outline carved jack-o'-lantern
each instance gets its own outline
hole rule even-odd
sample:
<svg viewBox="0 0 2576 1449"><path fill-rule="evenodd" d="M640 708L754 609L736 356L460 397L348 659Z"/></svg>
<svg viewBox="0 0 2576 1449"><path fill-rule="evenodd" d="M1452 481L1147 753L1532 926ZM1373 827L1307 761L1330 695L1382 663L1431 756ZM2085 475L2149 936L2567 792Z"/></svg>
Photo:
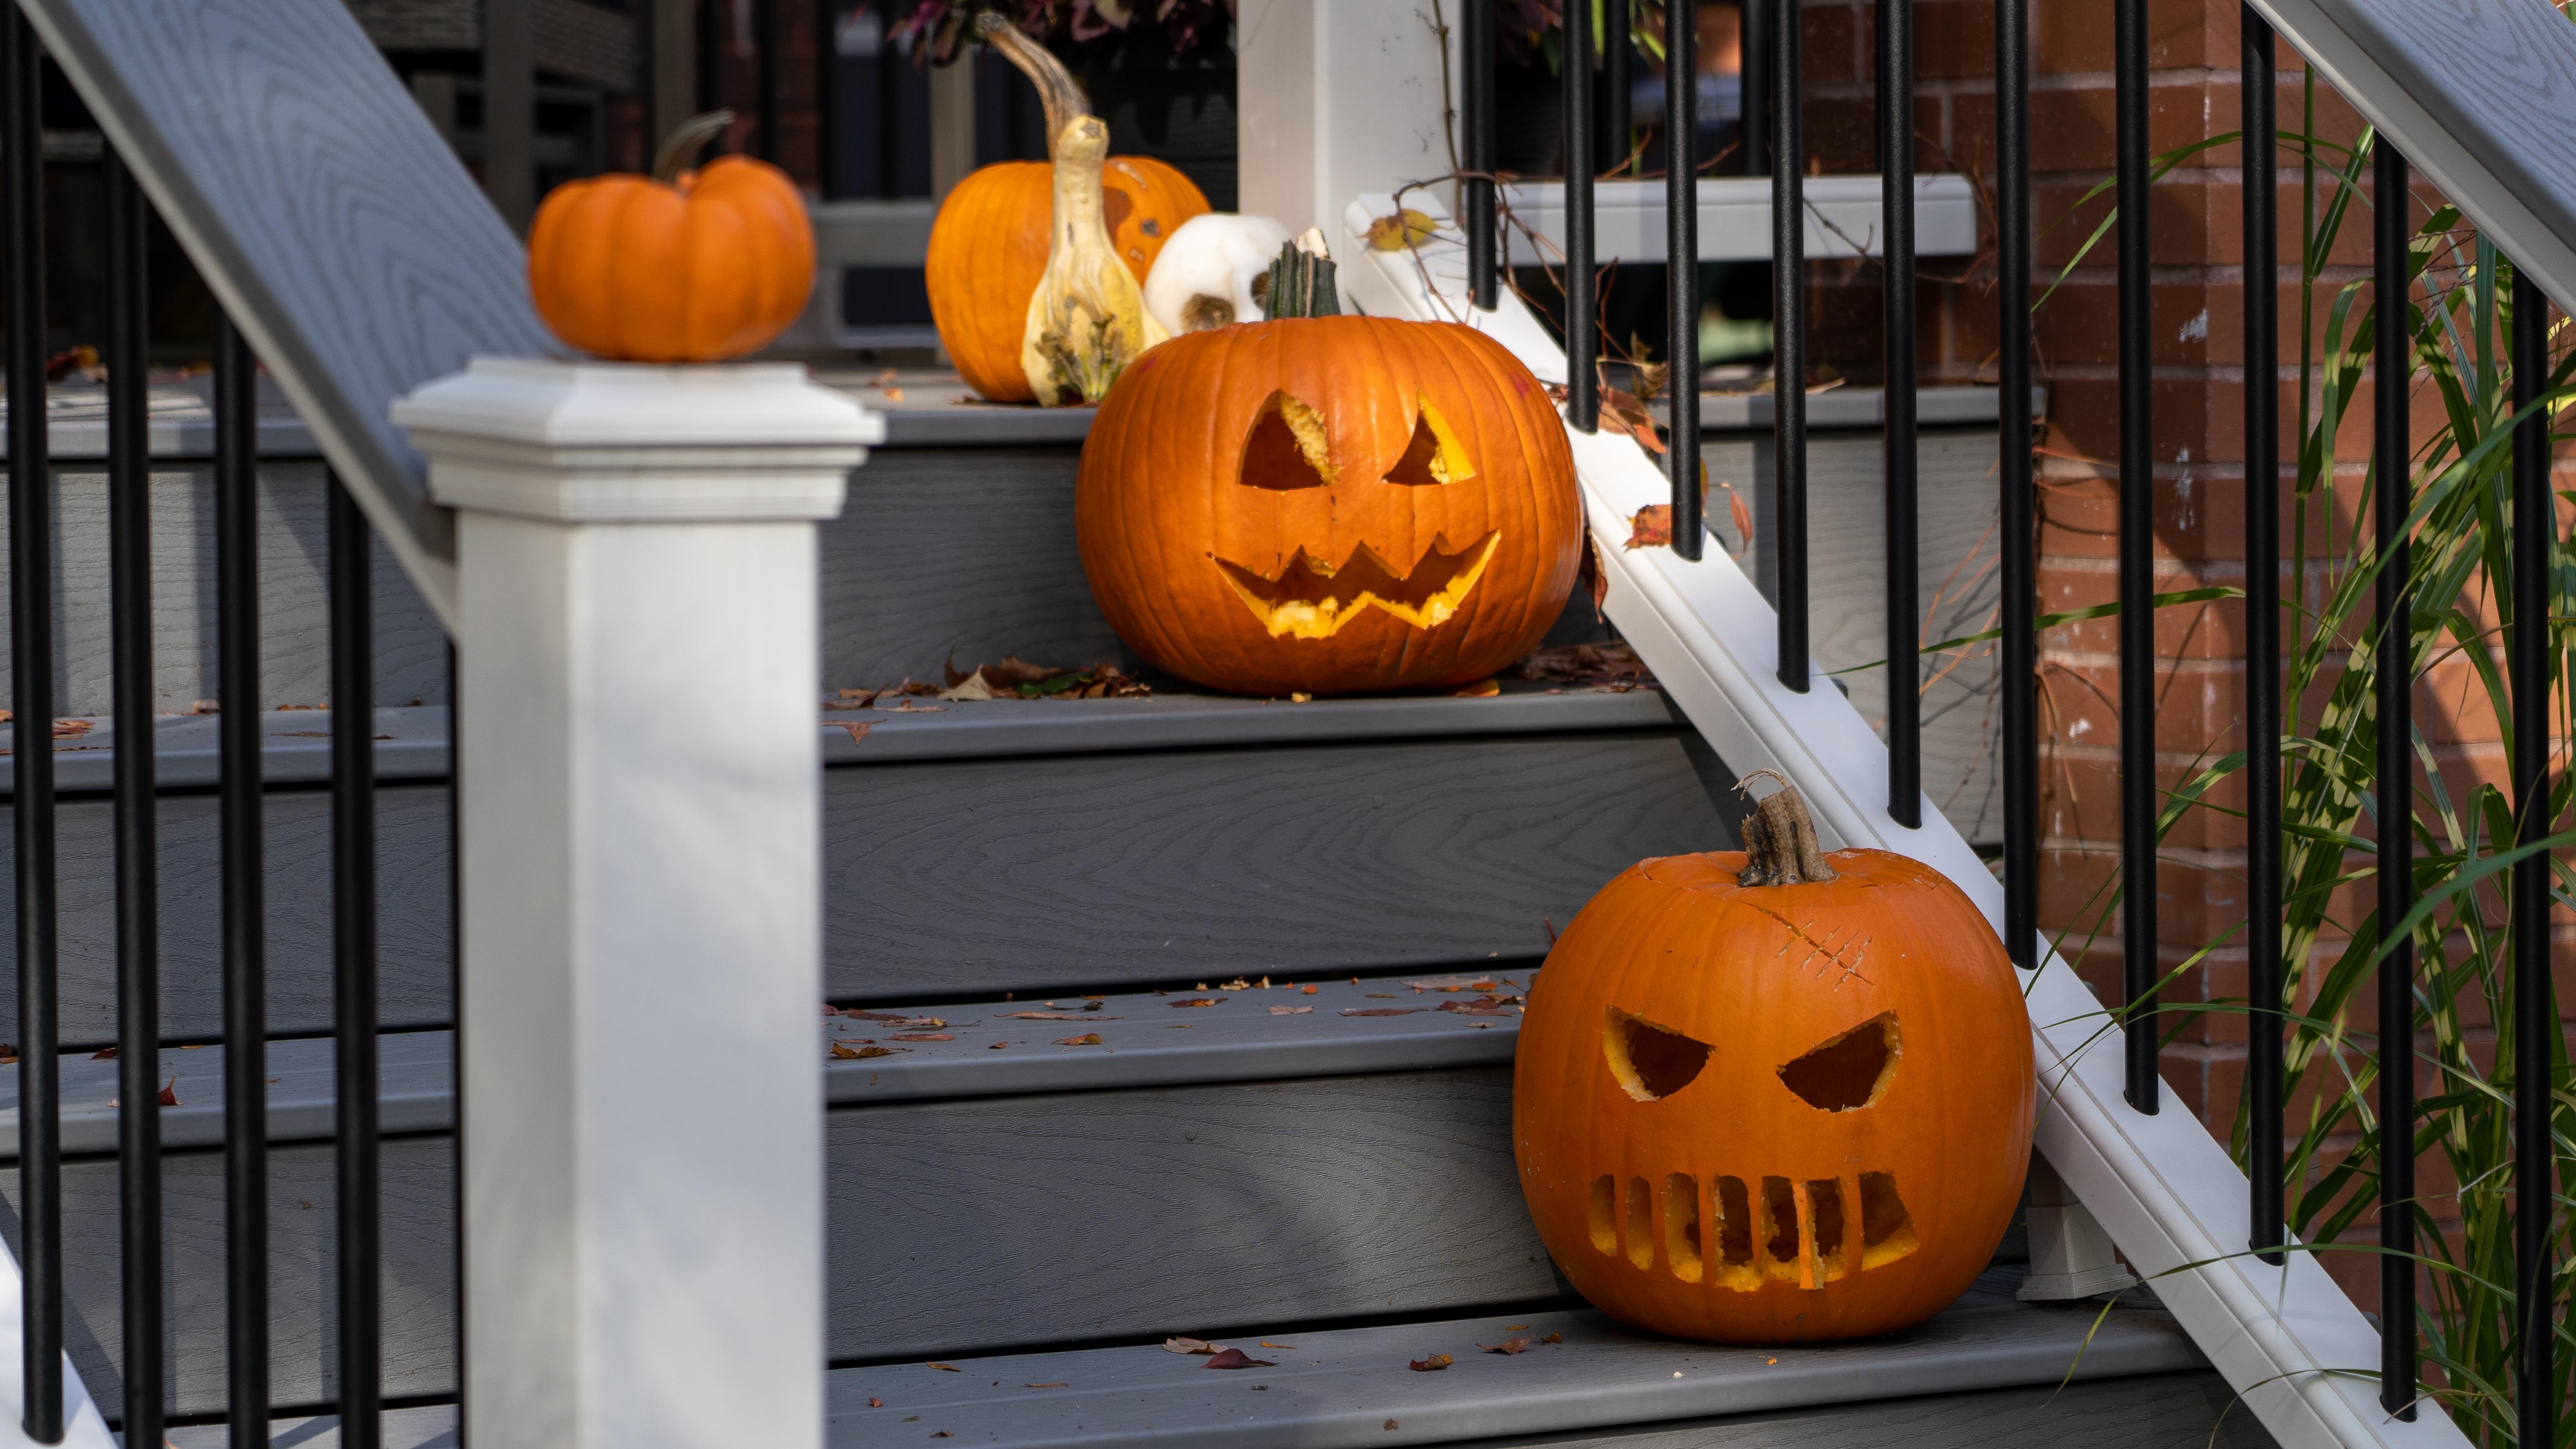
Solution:
<svg viewBox="0 0 2576 1449"><path fill-rule="evenodd" d="M1563 425L1541 384L1499 343L1462 325L1329 315L1281 318L1177 336L1128 367L1101 406L1084 449L1076 496L1077 542L1097 603L1122 640L1156 667L1224 690L1267 695L1343 693L1468 683L1507 667L1537 643L1562 610L1576 572L1580 519Z"/></svg>
<svg viewBox="0 0 2576 1449"><path fill-rule="evenodd" d="M1957 887L1922 863L1875 849L1818 854L1803 803L1784 789L1745 821L1748 850L1648 859L1613 880L1575 917L1534 984L1518 1047L1513 1133L1524 1193L1542 1239L1565 1275L1595 1306L1635 1325L1687 1337L1744 1342L1863 1337L1902 1329L1949 1305L1985 1268L2012 1215L2027 1165L2036 1100L2031 1036L2017 978L1993 930Z"/></svg>

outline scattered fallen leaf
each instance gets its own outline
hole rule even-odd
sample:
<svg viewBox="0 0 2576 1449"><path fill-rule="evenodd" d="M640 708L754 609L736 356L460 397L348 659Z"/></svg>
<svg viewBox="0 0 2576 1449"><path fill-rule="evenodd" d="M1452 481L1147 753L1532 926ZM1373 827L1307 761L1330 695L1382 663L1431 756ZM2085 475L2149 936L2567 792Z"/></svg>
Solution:
<svg viewBox="0 0 2576 1449"><path fill-rule="evenodd" d="M118 1048L114 1046L109 1046L93 1054L91 1060L113 1060L118 1058Z"/></svg>
<svg viewBox="0 0 2576 1449"><path fill-rule="evenodd" d="M1767 1357L1765 1361L1766 1366L1772 1365L1776 1365L1779 1360L1775 1357Z"/></svg>
<svg viewBox="0 0 2576 1449"><path fill-rule="evenodd" d="M1740 494L1729 484L1721 484L1727 491L1731 518L1740 540L1744 546L1749 546L1754 537L1754 523L1749 508Z"/></svg>
<svg viewBox="0 0 2576 1449"><path fill-rule="evenodd" d="M1035 1011L1003 1014L1012 1019L1044 1020L1055 1021L1088 1020L1110 1021L1122 1019L1087 1014L1093 1009L1088 1008L1079 1012L1051 1011Z"/></svg>
<svg viewBox="0 0 2576 1449"><path fill-rule="evenodd" d="M1176 1009L1194 1007L1211 1007L1227 999L1222 997L1195 997L1168 1002L1169 1006Z"/></svg>
<svg viewBox="0 0 2576 1449"><path fill-rule="evenodd" d="M158 1098L159 1104L166 1107L175 1107L183 1104L175 1091L176 1076L173 1076L161 1091Z"/></svg>
<svg viewBox="0 0 2576 1449"><path fill-rule="evenodd" d="M1640 509L1632 518L1632 533L1623 546L1630 551L1642 547L1667 546L1672 542L1672 523L1670 504L1651 504Z"/></svg>
<svg viewBox="0 0 2576 1449"><path fill-rule="evenodd" d="M881 389L882 395L890 402L902 402L904 398L904 389L898 386L886 386Z"/></svg>
<svg viewBox="0 0 2576 1449"><path fill-rule="evenodd" d="M1166 1351L1179 1354L1212 1354L1220 1351L1223 1346L1190 1337L1174 1336L1166 1339L1163 1345Z"/></svg>
<svg viewBox="0 0 2576 1449"><path fill-rule="evenodd" d="M1525 657L1509 672L1516 678L1559 684L1609 685L1620 688L1633 688L1654 684L1654 676L1626 643L1571 645L1539 650Z"/></svg>
<svg viewBox="0 0 2576 1449"><path fill-rule="evenodd" d="M1228 1370L1258 1367L1276 1366L1274 1361L1256 1359L1235 1348L1227 1348L1209 1357L1203 1368L1209 1369Z"/></svg>
<svg viewBox="0 0 2576 1449"><path fill-rule="evenodd" d="M1313 1011L1313 1007L1305 1006L1271 1005L1268 1009L1269 1014L1276 1015L1309 1014Z"/></svg>
<svg viewBox="0 0 2576 1449"><path fill-rule="evenodd" d="M872 385L882 388L894 383L899 375L897 368L887 367L880 371L872 380Z"/></svg>
<svg viewBox="0 0 2576 1449"><path fill-rule="evenodd" d="M1638 397L1619 388L1605 386L1599 389L1600 411L1598 421L1601 430L1629 435L1650 455L1660 456L1666 452L1665 443L1658 434L1652 415Z"/></svg>
<svg viewBox="0 0 2576 1449"><path fill-rule="evenodd" d="M1540 1339L1539 1342L1545 1344L1563 1344L1563 1336L1561 1332L1553 1331Z"/></svg>
<svg viewBox="0 0 2576 1449"><path fill-rule="evenodd" d="M930 1362L926 1366L931 1369L950 1372L961 1372L963 1371L950 1364L939 1362Z"/></svg>
<svg viewBox="0 0 2576 1449"><path fill-rule="evenodd" d="M1259 1343L1259 1347L1278 1350L1292 1350L1297 1346L1280 1344L1262 1339Z"/></svg>
<svg viewBox="0 0 2576 1449"><path fill-rule="evenodd" d="M891 707L888 712L901 713L945 712L945 705L921 705L905 700Z"/></svg>
<svg viewBox="0 0 2576 1449"><path fill-rule="evenodd" d="M1056 1044L1072 1046L1102 1045L1103 1039L1098 1032L1091 1032L1079 1036L1057 1039Z"/></svg>
<svg viewBox="0 0 2576 1449"><path fill-rule="evenodd" d="M871 726L870 722L844 722L822 721L826 727L836 724L846 731L854 744L862 743L870 731Z"/></svg>
<svg viewBox="0 0 2576 1449"><path fill-rule="evenodd" d="M952 1033L904 1033L892 1035L889 1040L908 1042L942 1042L956 1040Z"/></svg>
<svg viewBox="0 0 2576 1449"><path fill-rule="evenodd" d="M1487 678L1454 691L1452 697L1463 698L1482 698L1498 696L1501 691L1498 680L1492 677Z"/></svg>
<svg viewBox="0 0 2576 1449"><path fill-rule="evenodd" d="M1529 1325L1523 1324L1521 1325L1506 1325L1506 1332L1520 1332L1529 1328Z"/></svg>
<svg viewBox="0 0 2576 1449"><path fill-rule="evenodd" d="M1384 1421L1384 1429L1387 1431L1395 1431L1398 1427L1398 1421L1392 1417Z"/></svg>
<svg viewBox="0 0 2576 1449"><path fill-rule="evenodd" d="M987 1049L992 1050L996 1050L1005 1049L1009 1043L1002 1041L996 1041L989 1044Z"/></svg>
<svg viewBox="0 0 2576 1449"><path fill-rule="evenodd" d="M903 1025L916 1030L923 1030L943 1028L949 1024L945 1019L933 1017L900 1018Z"/></svg>
<svg viewBox="0 0 2576 1449"><path fill-rule="evenodd" d="M1498 1344L1477 1344L1478 1349L1486 1352L1509 1356L1519 1354L1531 1346L1532 1341L1524 1338L1510 1338Z"/></svg>
<svg viewBox="0 0 2576 1449"><path fill-rule="evenodd" d="M1452 1365L1454 1360L1450 1355L1443 1353L1434 1353L1427 1358L1409 1361L1409 1367L1415 1372L1427 1372L1444 1370Z"/></svg>
<svg viewBox="0 0 2576 1449"><path fill-rule="evenodd" d="M1449 1013L1480 1015L1500 1015L1515 1012L1518 998L1506 999L1488 995L1471 1001L1452 1001L1441 1003L1436 1010Z"/></svg>
<svg viewBox="0 0 2576 1449"><path fill-rule="evenodd" d="M1316 985L1310 984L1300 988L1302 994L1316 994L1320 988Z"/></svg>
<svg viewBox="0 0 2576 1449"><path fill-rule="evenodd" d="M1233 980L1221 984L1217 989L1227 991L1244 991L1254 989L1253 983L1247 978L1239 977Z"/></svg>
<svg viewBox="0 0 2576 1449"><path fill-rule="evenodd" d="M873 1045L855 1047L837 1041L830 1046L832 1058L846 1060L869 1059L895 1054L899 1049Z"/></svg>
<svg viewBox="0 0 2576 1449"><path fill-rule="evenodd" d="M874 704L877 698L888 691L884 687L873 689L844 689L837 691L836 696L839 700L848 702L847 707L854 708L866 708Z"/></svg>
<svg viewBox="0 0 2576 1449"><path fill-rule="evenodd" d="M1367 229L1366 240L1370 248L1380 251L1415 250L1436 233L1438 223L1426 213L1412 208L1400 208L1395 214L1374 218Z"/></svg>
<svg viewBox="0 0 2576 1449"><path fill-rule="evenodd" d="M869 1406L873 1408L879 1408L884 1406L883 1400L878 1397L871 1396L867 1401Z"/></svg>
<svg viewBox="0 0 2576 1449"><path fill-rule="evenodd" d="M1405 1008L1345 1008L1339 1014L1345 1017L1379 1017L1418 1013L1422 1008L1403 1007Z"/></svg>

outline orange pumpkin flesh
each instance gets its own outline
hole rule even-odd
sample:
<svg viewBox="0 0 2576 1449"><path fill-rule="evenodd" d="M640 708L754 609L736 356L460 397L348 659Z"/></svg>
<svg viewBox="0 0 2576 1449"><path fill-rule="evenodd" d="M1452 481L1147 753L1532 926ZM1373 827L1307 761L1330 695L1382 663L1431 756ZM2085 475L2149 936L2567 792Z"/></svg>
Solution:
<svg viewBox="0 0 2576 1449"><path fill-rule="evenodd" d="M529 276L536 309L558 337L577 349L610 359L668 363L709 361L746 354L771 342L801 314L811 291L815 256L812 232L801 195L782 171L749 157L727 156L669 182L623 173L568 182L548 194L529 237Z"/></svg>
<svg viewBox="0 0 2576 1449"><path fill-rule="evenodd" d="M993 401L1024 402L1035 399L1020 363L1028 306L1049 257L1053 170L1045 162L1015 161L981 167L952 190L934 219L925 266L925 280L940 341L960 373L979 395ZM1182 223L1211 209L1200 190L1180 171L1154 158L1110 157L1103 172L1106 218L1118 256L1141 286L1164 243Z"/></svg>
<svg viewBox="0 0 2576 1449"><path fill-rule="evenodd" d="M1611 882L1575 917L1534 983L1517 1050L1513 1137L1526 1200L1553 1259L1589 1302L1628 1323L1677 1336L1748 1343L1862 1337L1900 1330L1948 1306L1985 1268L2011 1217L2027 1165L2037 1095L2029 1028L2016 976L1990 926L1955 886L1923 864L1880 850L1841 850L1825 857L1838 879L1776 886L1739 885L1744 852L1648 859Z"/></svg>
<svg viewBox="0 0 2576 1449"><path fill-rule="evenodd" d="M1562 425L1542 386L1497 342L1461 325L1330 315L1232 326L1176 337L1132 363L1102 403L1084 450L1075 499L1077 542L1096 601L1123 641L1158 668L1223 690L1264 695L1347 693L1471 683L1510 665L1535 645L1560 614L1576 573L1580 518Z"/></svg>

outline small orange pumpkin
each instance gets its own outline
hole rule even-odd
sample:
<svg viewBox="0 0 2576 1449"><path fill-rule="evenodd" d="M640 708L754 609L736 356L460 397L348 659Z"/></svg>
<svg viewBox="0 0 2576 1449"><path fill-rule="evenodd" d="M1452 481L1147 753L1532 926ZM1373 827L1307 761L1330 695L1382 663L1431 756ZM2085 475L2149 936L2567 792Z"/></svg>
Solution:
<svg viewBox="0 0 2576 1449"><path fill-rule="evenodd" d="M942 347L977 394L993 401L1028 402L1036 397L1021 364L1028 305L1046 268L1052 239L1053 166L1048 162L1012 161L979 168L950 191L935 216L925 260L925 282ZM1182 172L1157 158L1112 156L1102 167L1104 215L1116 253L1141 287L1166 240L1186 221L1211 209L1203 194ZM997 16L984 31L989 41L1031 77L1044 101L1051 153L1067 122L1085 113L1088 104L1062 63Z"/></svg>
<svg viewBox="0 0 2576 1449"><path fill-rule="evenodd" d="M726 155L693 172L682 169L733 117L721 110L684 122L665 143L652 177L614 174L568 182L552 190L537 214L529 242L529 277L537 311L554 333L571 346L604 358L663 363L711 361L749 353L771 342L802 313L812 289L815 245L802 194L782 171L757 159Z"/></svg>
<svg viewBox="0 0 2576 1449"><path fill-rule="evenodd" d="M1299 290L1275 268L1268 295L1274 319L1189 333L1157 346L1127 368L1102 402L1084 447L1075 494L1076 541L1096 602L1121 639L1158 668L1222 690L1259 695L1338 694L1464 684L1491 676L1532 649L1560 615L1576 574L1581 521L1564 427L1543 386L1497 341L1464 325L1354 316L1279 316ZM1330 298L1329 262L1316 257L1324 299Z"/></svg>
<svg viewBox="0 0 2576 1449"><path fill-rule="evenodd" d="M1955 884L1923 864L1879 849L1819 853L1804 804L1786 787L1745 819L1747 850L1648 859L1611 881L1573 920L1533 984L1517 1048L1513 1133L1525 1198L1542 1239L1564 1275L1598 1308L1639 1327L1692 1338L1753 1343L1860 1337L1900 1330L1948 1306L1985 1269L2010 1220L2027 1166L2037 1097L2030 1030L2016 974L1991 927Z"/></svg>

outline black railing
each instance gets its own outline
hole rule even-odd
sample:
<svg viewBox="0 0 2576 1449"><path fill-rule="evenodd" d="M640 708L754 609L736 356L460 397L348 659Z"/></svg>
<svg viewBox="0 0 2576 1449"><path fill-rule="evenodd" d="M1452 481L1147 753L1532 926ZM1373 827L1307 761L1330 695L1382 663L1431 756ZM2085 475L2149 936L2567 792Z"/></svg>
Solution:
<svg viewBox="0 0 2576 1449"><path fill-rule="evenodd" d="M2251 4L2241 7L2244 258L2245 671L2250 1252L2281 1262L2286 1249L2283 1036L2290 1026L2284 961L2278 279L2275 31ZM2125 1101L2141 1114L2160 1109L2157 846L2164 794L2156 770L2156 534L2146 0L2114 0L2122 993ZM2025 971L2041 965L2030 24L2026 5L1996 8L1996 178L2003 935ZM1806 518L1805 166L1798 11L1773 0L1743 0L1741 170L1771 176L1775 392L1771 530L1781 683L1803 693L1810 683ZM2409 812L2416 762L2409 694L2416 664L2409 585L2410 379L2414 371L2408 165L2387 137L2376 141L2377 918L2385 928L2415 907ZM1878 0L1878 141L1883 177L1888 814L1900 825L1921 824L1911 0ZM2551 859L2544 852L2513 866L2517 1378L2523 1444L2552 1443L2549 1067L2558 1030L2548 970ZM2507 631L2517 843L2549 836L2550 564L2547 298L2516 273L2510 347L2517 425L2514 439L2511 624ZM2414 1115L2416 960L2410 942L2388 941L2379 968L2381 1402L2401 1418L2415 1416L2418 1352ZM1667 6L1666 166L1673 548L1700 559L1694 7ZM1616 111L1592 105L1589 27L1573 25L1565 38L1567 330L1570 424L1590 428L1588 382L1594 366L1590 157L1597 167L1624 160L1624 131L1591 144L1588 117ZM1469 273L1476 306L1495 306L1491 20L1472 0L1464 28ZM1602 62L1606 77L1626 65L1625 25Z"/></svg>
<svg viewBox="0 0 2576 1449"><path fill-rule="evenodd" d="M20 1039L17 1061L23 1428L35 1441L59 1443L66 1432L53 735L55 579L47 433L41 55L34 31L12 6L0 39L0 185L5 201L12 751ZM131 1443L160 1443L170 1374L165 1304L146 250L150 211L134 177L111 146L103 157L120 1215L121 1397L101 1406ZM218 318L214 405L224 1068L225 1414L233 1446L267 1445L271 1412L259 586L258 361L229 318ZM329 489L340 1444L371 1449L382 1440L370 531L355 502L335 480Z"/></svg>

